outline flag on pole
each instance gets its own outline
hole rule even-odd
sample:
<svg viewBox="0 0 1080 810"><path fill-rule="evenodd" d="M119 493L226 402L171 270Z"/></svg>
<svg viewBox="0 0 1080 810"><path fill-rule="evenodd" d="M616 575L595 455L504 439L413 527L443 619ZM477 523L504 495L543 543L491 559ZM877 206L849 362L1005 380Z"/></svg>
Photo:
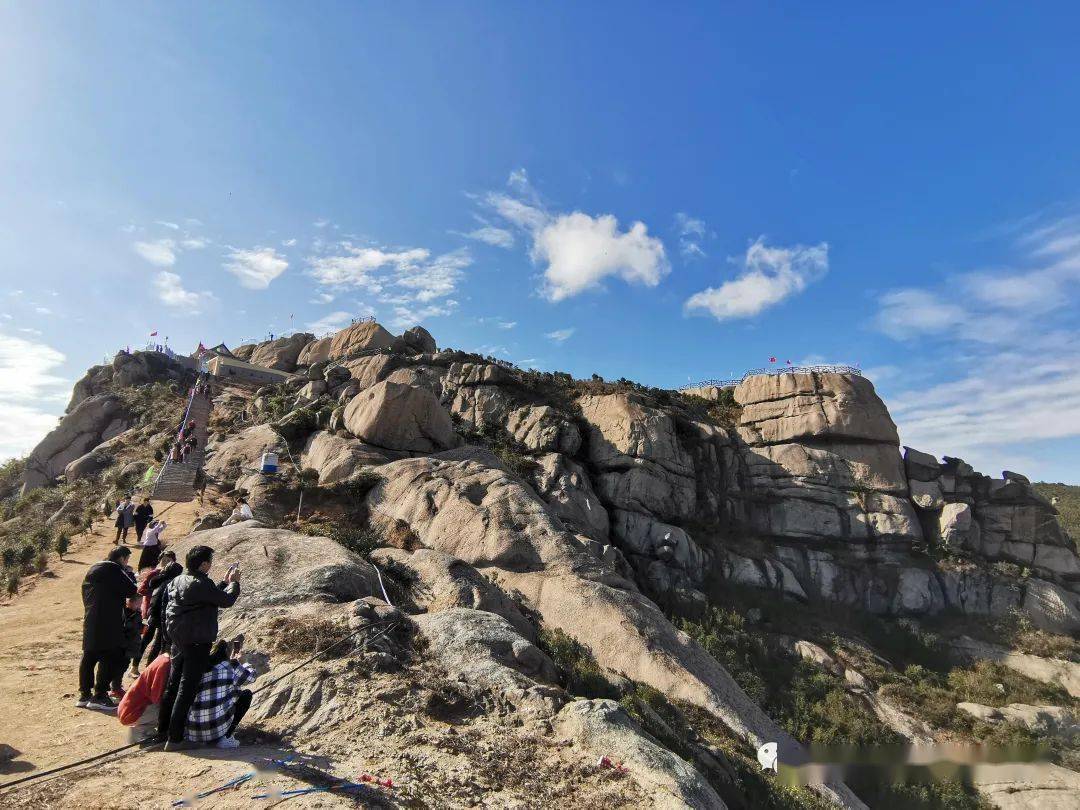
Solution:
<svg viewBox="0 0 1080 810"><path fill-rule="evenodd" d="M789 359L788 359L785 361L787 365L792 365L792 361Z"/></svg>
<svg viewBox="0 0 1080 810"><path fill-rule="evenodd" d="M156 330L155 330L151 332L149 336L153 337L158 335L158 331Z"/></svg>
<svg viewBox="0 0 1080 810"><path fill-rule="evenodd" d="M774 356L770 356L769 361L771 363L775 363L777 362L777 358Z"/></svg>

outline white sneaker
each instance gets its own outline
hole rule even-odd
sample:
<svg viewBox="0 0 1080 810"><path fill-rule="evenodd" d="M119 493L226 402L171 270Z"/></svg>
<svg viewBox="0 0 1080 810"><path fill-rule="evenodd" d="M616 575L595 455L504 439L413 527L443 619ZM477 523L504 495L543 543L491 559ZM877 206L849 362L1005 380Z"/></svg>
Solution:
<svg viewBox="0 0 1080 810"><path fill-rule="evenodd" d="M241 746L240 745L239 741L232 736L228 736L217 740L216 747L222 749L235 749Z"/></svg>
<svg viewBox="0 0 1080 810"><path fill-rule="evenodd" d="M87 708L91 698L87 697L80 696L75 703L76 708Z"/></svg>

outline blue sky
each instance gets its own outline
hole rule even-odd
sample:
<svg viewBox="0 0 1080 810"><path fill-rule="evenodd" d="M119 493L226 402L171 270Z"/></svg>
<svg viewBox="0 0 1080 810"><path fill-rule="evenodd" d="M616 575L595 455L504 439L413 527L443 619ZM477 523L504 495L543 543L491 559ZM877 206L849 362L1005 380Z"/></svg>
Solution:
<svg viewBox="0 0 1080 810"><path fill-rule="evenodd" d="M1073 4L906 6L901 14L850 4L459 3L177 4L13 2L0 7L0 457L27 451L56 420L74 380L91 364L158 329L178 349L298 329L327 330L369 312L393 330L421 321L442 345L484 351L526 365L673 386L765 365L769 358L860 363L889 403L905 441L936 454L962 455L992 475L1007 467L1044 479L1080 482L1080 317L1080 53L1073 38L1080 16Z"/></svg>

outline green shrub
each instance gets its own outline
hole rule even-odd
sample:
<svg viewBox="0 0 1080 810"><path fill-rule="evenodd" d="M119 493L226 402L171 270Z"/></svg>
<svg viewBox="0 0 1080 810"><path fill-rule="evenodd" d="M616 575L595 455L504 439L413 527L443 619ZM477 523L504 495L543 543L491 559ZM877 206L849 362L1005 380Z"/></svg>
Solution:
<svg viewBox="0 0 1080 810"><path fill-rule="evenodd" d="M616 699L620 696L618 688L610 682L590 651L560 629L542 627L539 632L538 645L553 660L564 679L564 686L569 693L575 696L587 698L605 698Z"/></svg>
<svg viewBox="0 0 1080 810"><path fill-rule="evenodd" d="M65 533L61 533L56 536L54 547L61 560L62 560L65 553L69 550L70 544L70 539Z"/></svg>
<svg viewBox="0 0 1080 810"><path fill-rule="evenodd" d="M7 574L6 583L6 591L8 596L15 596L18 591L20 583L20 576L18 572L10 569Z"/></svg>

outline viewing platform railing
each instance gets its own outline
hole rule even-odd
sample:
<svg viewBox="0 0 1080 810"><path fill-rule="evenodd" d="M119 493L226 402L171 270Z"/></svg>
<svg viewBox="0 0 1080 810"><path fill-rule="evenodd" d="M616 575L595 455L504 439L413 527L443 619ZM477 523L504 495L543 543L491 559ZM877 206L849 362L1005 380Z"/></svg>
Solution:
<svg viewBox="0 0 1080 810"><path fill-rule="evenodd" d="M850 374L862 376L862 371L858 367L836 364L819 364L817 365L788 365L755 369L747 371L742 377L734 379L709 379L683 386L677 390L681 391L709 387L726 388L735 386L750 377L764 375L776 376L788 373L833 373Z"/></svg>

